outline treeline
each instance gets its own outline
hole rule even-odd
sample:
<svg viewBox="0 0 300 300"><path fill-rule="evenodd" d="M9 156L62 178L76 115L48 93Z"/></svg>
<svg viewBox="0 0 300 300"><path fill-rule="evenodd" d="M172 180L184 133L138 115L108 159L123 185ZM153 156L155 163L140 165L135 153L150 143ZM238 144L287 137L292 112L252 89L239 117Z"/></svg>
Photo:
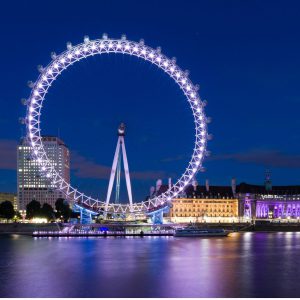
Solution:
<svg viewBox="0 0 300 300"><path fill-rule="evenodd" d="M49 221L54 220L58 218L62 220L60 221L66 222L69 220L72 215L72 211L68 203L65 199L61 198L58 198L55 203L55 211L53 208L50 204L46 203L45 202L42 206L39 201L33 200L27 204L26 209L26 217L27 219L38 218L45 218Z"/></svg>
<svg viewBox="0 0 300 300"><path fill-rule="evenodd" d="M50 204L46 203L42 205L39 201L33 200L27 204L26 209L26 219L39 218L47 218L48 222L54 220L59 219L63 222L67 222L72 217L77 217L77 214L74 214L71 209L68 202L62 198L58 198L55 203L55 211ZM0 204L0 218L3 218L7 220L22 218L19 212L14 210L13 204L9 201L5 201Z"/></svg>

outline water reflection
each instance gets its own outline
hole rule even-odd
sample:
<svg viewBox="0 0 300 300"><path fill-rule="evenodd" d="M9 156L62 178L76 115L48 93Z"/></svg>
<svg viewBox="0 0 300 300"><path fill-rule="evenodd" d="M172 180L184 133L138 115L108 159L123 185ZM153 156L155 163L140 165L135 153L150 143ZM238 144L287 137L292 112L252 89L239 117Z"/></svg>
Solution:
<svg viewBox="0 0 300 300"><path fill-rule="evenodd" d="M115 238L67 238L37 239L21 236L0 237L0 297L6 297L296 297L300 295L300 288L296 281L300 273L297 263L300 258L300 233L235 233L227 238Z"/></svg>

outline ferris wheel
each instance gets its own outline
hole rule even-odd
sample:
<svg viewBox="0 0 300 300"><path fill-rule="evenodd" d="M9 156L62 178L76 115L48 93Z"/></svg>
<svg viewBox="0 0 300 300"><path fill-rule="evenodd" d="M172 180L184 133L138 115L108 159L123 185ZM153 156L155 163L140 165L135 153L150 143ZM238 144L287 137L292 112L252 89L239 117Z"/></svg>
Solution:
<svg viewBox="0 0 300 300"><path fill-rule="evenodd" d="M203 170L202 163L204 157L209 154L206 150L207 140L211 137L207 132L207 124L209 121L205 114L204 109L206 102L201 100L198 91L198 86L193 84L188 75L188 71L184 71L177 66L175 58L170 59L162 53L160 47L154 49L144 44L143 40L136 42L128 40L125 35L118 39L111 39L104 33L101 39L91 40L85 35L84 42L74 46L70 43L67 43L67 50L58 55L53 52L51 54L52 61L45 67L39 66L40 75L35 82L30 82L31 91L30 96L24 103L27 107L27 111L25 120L27 131L27 138L33 150L33 155L38 163L42 174L47 178L60 190L64 193L66 197L77 205L96 212L105 211L105 213L126 214L134 214L151 212L162 209L170 204L172 200L182 193L187 185L191 183L195 175L199 170ZM69 67L80 60L96 55L105 55L110 53L127 54L149 62L155 65L166 73L173 79L183 92L191 109L195 125L195 134L194 149L189 162L184 172L181 176L166 192L142 202L128 204L112 203L106 205L105 200L97 199L86 195L79 191L63 179L55 169L48 157L42 142L41 129L41 111L47 92L58 77Z"/></svg>

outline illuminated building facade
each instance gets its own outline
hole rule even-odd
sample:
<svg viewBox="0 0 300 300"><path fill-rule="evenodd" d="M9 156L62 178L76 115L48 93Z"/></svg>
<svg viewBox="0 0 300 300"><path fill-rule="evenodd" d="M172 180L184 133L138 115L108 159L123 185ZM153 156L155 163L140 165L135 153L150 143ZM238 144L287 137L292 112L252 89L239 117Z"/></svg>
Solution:
<svg viewBox="0 0 300 300"><path fill-rule="evenodd" d="M244 213L244 217L250 219L298 219L300 218L300 186L271 186L268 182L268 186L260 185L251 185L243 183L239 185L238 196L240 200L240 208Z"/></svg>
<svg viewBox="0 0 300 300"><path fill-rule="evenodd" d="M57 198L62 198L63 196L62 192L56 188L56 186L48 179L41 175L38 163L32 155L32 148L25 139L22 139L18 148L17 168L18 196L19 210L25 211L28 203L33 200L38 200L43 206L43 203L47 203L53 206L54 208ZM67 147L62 140L56 137L49 136L45 136L42 138L44 147L48 158L55 167L58 173L63 177L66 182L70 182L70 155Z"/></svg>
<svg viewBox="0 0 300 300"><path fill-rule="evenodd" d="M223 197L215 198L212 196L205 198L204 197L198 198L184 198L174 199L172 202L173 206L170 210L169 216L172 222L177 222L230 222L237 221L239 216L238 205L238 199L234 198L229 198Z"/></svg>
<svg viewBox="0 0 300 300"><path fill-rule="evenodd" d="M208 179L202 187L196 183L187 187L184 191L177 199L173 199L169 213L164 216L171 221L180 223L185 222L234 222L241 221L245 222L257 219L300 220L300 186L272 186L270 174L267 174L264 185L253 185L245 183L236 184L235 179L233 179L230 186L210 186ZM155 189L153 186L150 193L155 193L159 194L166 191L170 185L162 185L160 180Z"/></svg>
<svg viewBox="0 0 300 300"><path fill-rule="evenodd" d="M169 211L163 216L171 222L181 223L190 222L238 222L240 214L239 209L239 200L235 195L235 181L232 182L232 186L209 186L209 181L206 180L205 186L200 186L195 182L191 185L187 186L183 192L179 194L177 198L172 200L172 206ZM151 187L150 192L150 197L156 196L167 191L172 185L170 178L168 185L163 185L161 180L157 180L156 187Z"/></svg>
<svg viewBox="0 0 300 300"><path fill-rule="evenodd" d="M239 215L239 204L238 199L234 196L232 187L228 186L210 186L207 179L204 186L200 186L195 181L194 184L187 187L184 193L179 196L181 197L172 201L173 206L170 208L169 217L172 222L237 222Z"/></svg>
<svg viewBox="0 0 300 300"><path fill-rule="evenodd" d="M18 208L17 198L16 194L12 193L0 192L0 203L7 201L10 201L13 205L15 210L19 209Z"/></svg>

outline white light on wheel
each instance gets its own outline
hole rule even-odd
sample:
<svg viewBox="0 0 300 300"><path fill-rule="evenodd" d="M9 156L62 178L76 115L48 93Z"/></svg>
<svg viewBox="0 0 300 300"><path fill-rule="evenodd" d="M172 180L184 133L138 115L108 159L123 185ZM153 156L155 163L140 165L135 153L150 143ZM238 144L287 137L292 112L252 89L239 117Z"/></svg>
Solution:
<svg viewBox="0 0 300 300"><path fill-rule="evenodd" d="M53 187L59 182L62 192L74 199L82 199L83 203L97 207L103 207L104 202L86 196L75 189L71 186L59 175L50 161L46 159L47 155L41 144L42 142L40 127L40 112L46 94L54 81L62 72L75 62L91 55L107 53L112 52L132 55L154 63L161 69L169 74L182 89L187 99L191 106L194 118L196 129L195 151L189 163L189 167L183 175L169 190L157 197L151 200L154 203L164 204L166 200L170 201L178 195L178 191L182 191L192 178L200 166L207 139L206 125L202 121L206 119L202 106L199 106L199 96L197 93L197 89L187 77L187 73L183 72L176 64L176 59L170 60L162 54L160 47L156 50L146 46L142 43L131 42L123 38L118 40L109 39L105 34L105 39L92 41L86 38L84 42L68 50L60 55L55 55L49 67L42 70L41 79L35 82L38 89L33 88L32 92L28 100L27 119L29 121L27 125L27 136L30 138L32 147L42 171L49 171L43 173L52 181ZM111 204L108 210L116 212L130 212L129 207L124 204ZM141 212L145 207L152 207L153 203L145 201L141 203L134 204L134 211ZM76 59L71 59L75 56Z"/></svg>

